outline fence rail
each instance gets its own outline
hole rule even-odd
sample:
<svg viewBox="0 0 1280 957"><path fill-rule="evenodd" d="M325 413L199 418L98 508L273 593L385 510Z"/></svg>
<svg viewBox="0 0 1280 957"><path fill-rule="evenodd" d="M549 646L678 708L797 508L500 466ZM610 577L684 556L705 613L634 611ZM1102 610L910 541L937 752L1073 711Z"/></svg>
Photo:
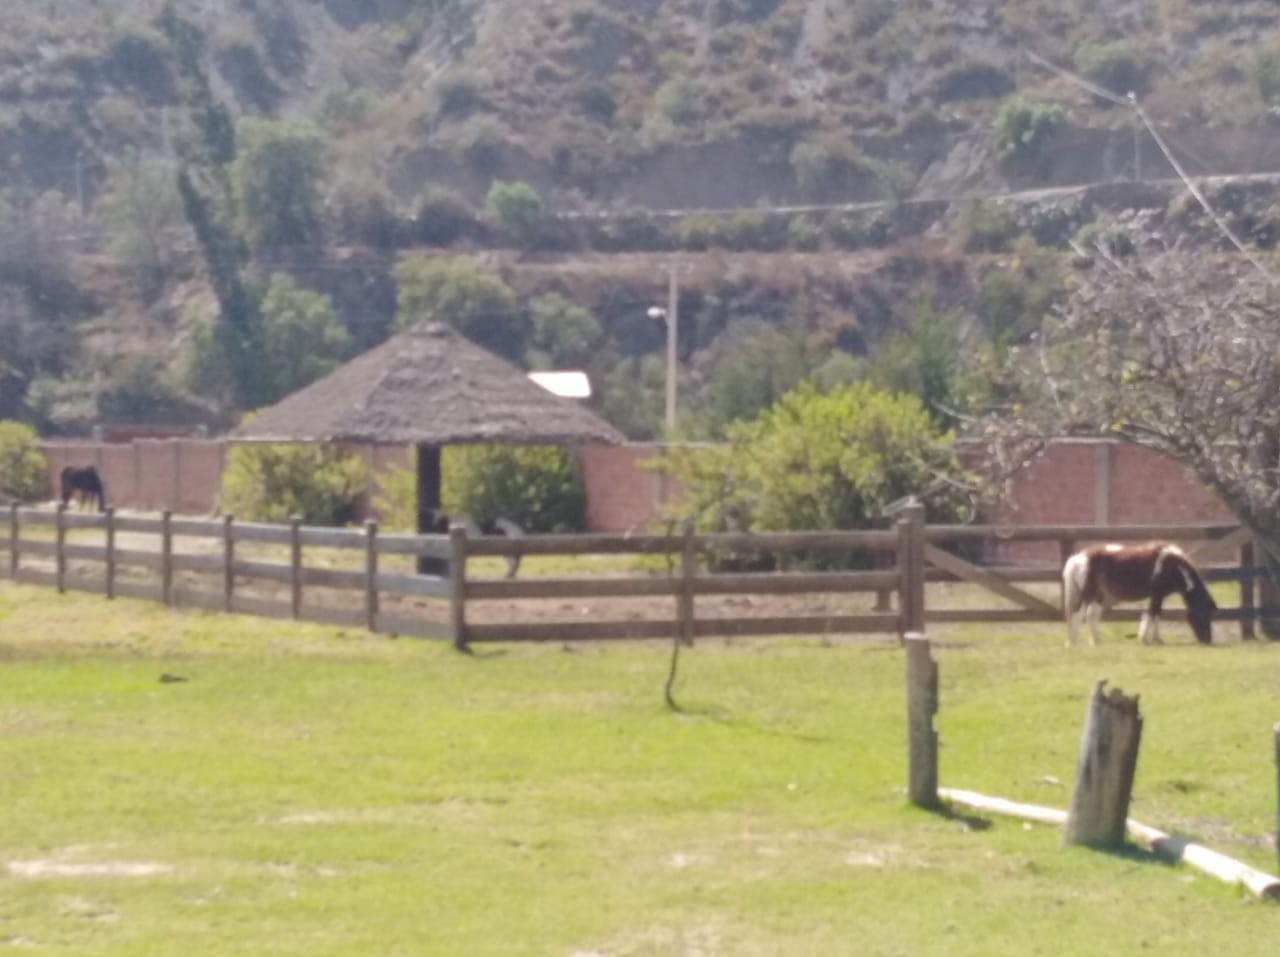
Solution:
<svg viewBox="0 0 1280 957"><path fill-rule="evenodd" d="M213 610L364 627L372 631L451 640L460 646L475 642L610 640L755 635L906 634L939 623L1014 623L1062 620L1061 602L1025 587L1060 582L1060 566L989 563L986 555L1004 542L1057 542L1060 556L1090 542L1171 539L1195 548L1238 549L1238 562L1204 567L1208 580L1240 584L1240 604L1220 610L1219 619L1240 622L1242 635L1251 637L1258 617L1280 618L1280 611L1255 607L1253 582L1262 572L1253 562L1252 543L1238 526L1224 524L1160 526L926 526L919 507L908 508L892 530L754 534L574 535L474 538L458 527L446 535L383 534L372 521L361 529L312 528L295 521L285 525L178 518L166 512L157 517L27 509L10 507L7 571L12 580ZM468 559L519 555L632 555L666 559L664 567L617 576L575 576L509 579L468 575ZM486 602L544 603L601 599L643 602L643 612L620 618L616 610L578 619L475 620ZM699 599L837 595L840 605L822 614L712 614ZM789 556L832 553L857 557L866 570L714 571L727 558L771 557L785 565ZM944 591L926 603L926 584L964 581L985 589L1004 603L981 608L946 607ZM446 578L413 573L413 558L443 559L450 569ZM1139 609L1116 609L1107 618L1137 621ZM875 596L872 608L854 607L851 596ZM1169 609L1168 618L1182 619L1181 609Z"/></svg>

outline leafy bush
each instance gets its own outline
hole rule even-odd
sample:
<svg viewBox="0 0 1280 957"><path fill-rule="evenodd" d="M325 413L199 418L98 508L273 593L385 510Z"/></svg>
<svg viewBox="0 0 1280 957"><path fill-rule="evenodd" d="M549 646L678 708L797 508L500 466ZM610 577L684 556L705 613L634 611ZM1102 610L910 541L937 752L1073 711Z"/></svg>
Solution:
<svg viewBox="0 0 1280 957"><path fill-rule="evenodd" d="M485 115L470 121L462 134L459 148L461 155L465 161L475 172L486 175L492 175L502 166L502 156L508 137L508 128L493 116Z"/></svg>
<svg viewBox="0 0 1280 957"><path fill-rule="evenodd" d="M112 43L107 56L107 71L123 85L131 88L137 95L152 103L172 102L176 96L176 85L170 64L171 48L167 38L157 30L143 24L129 23L122 27Z"/></svg>
<svg viewBox="0 0 1280 957"><path fill-rule="evenodd" d="M479 75L463 70L454 70L444 75L436 84L435 93L438 114L442 117L464 117L484 107L484 92L485 82Z"/></svg>
<svg viewBox="0 0 1280 957"><path fill-rule="evenodd" d="M246 119L237 127L241 149L233 165L232 174L242 227L251 244L259 249L315 242L321 237L322 203L320 187L326 164L325 141L317 128L305 123L265 121Z"/></svg>
<svg viewBox="0 0 1280 957"><path fill-rule="evenodd" d="M348 242L362 243L375 248L390 248L396 245L403 232L402 222L396 211L394 199L389 189L382 183L368 174L353 174L339 181L332 191L331 204L340 234Z"/></svg>
<svg viewBox="0 0 1280 957"><path fill-rule="evenodd" d="M502 227L521 245L529 245L545 215L545 206L537 190L524 181L513 182L495 181L486 195L486 208Z"/></svg>
<svg viewBox="0 0 1280 957"><path fill-rule="evenodd" d="M424 243L443 246L471 236L477 231L478 223L474 210L465 200L456 194L435 188L427 190L419 200L415 220L417 238Z"/></svg>
<svg viewBox="0 0 1280 957"><path fill-rule="evenodd" d="M790 164L798 186L809 196L819 196L830 192L850 189L860 180L869 181L877 178L877 167L850 142L830 135L822 135L796 144L790 155Z"/></svg>
<svg viewBox="0 0 1280 957"><path fill-rule="evenodd" d="M397 328L404 328L424 318L430 318L450 324L474 342L513 361L523 356L529 332L529 317L516 307L515 294L499 274L466 257L404 258L393 268L397 286Z"/></svg>
<svg viewBox="0 0 1280 957"><path fill-rule="evenodd" d="M582 531L585 523L585 493L576 456L565 448L549 446L456 446L445 449L442 458L442 507L452 515L467 515L478 523L506 517L533 534ZM395 467L378 475L379 493L374 500L382 526L391 529L413 530L416 526L416 476L412 469Z"/></svg>
<svg viewBox="0 0 1280 957"><path fill-rule="evenodd" d="M1108 255L1117 258L1132 256L1137 251L1132 236L1127 230L1117 224L1111 223L1092 222L1079 229L1074 238L1075 243L1090 255L1098 247Z"/></svg>
<svg viewBox="0 0 1280 957"><path fill-rule="evenodd" d="M0 422L0 497L21 501L31 501L44 498L48 491L48 466L34 429L25 423L7 420Z"/></svg>
<svg viewBox="0 0 1280 957"><path fill-rule="evenodd" d="M938 476L963 476L952 449L951 435L938 432L917 396L887 393L862 382L823 394L807 383L790 392L756 419L730 426L726 445L669 451L660 467L678 480L686 491L673 517L692 520L700 531L746 530L760 532L799 529L842 529L867 527L888 503L937 485ZM954 521L964 505L959 493L943 491L926 502L930 521Z"/></svg>
<svg viewBox="0 0 1280 957"><path fill-rule="evenodd" d="M1060 105L1034 102L1015 96L1003 103L996 117L995 131L997 147L1004 156L1020 159L1030 159L1038 156L1052 137L1065 123L1066 113Z"/></svg>
<svg viewBox="0 0 1280 957"><path fill-rule="evenodd" d="M1011 211L997 204L975 200L960 208L954 223L954 232L961 247L968 253L994 253L1004 251L1019 233L1019 227L1016 218Z"/></svg>
<svg viewBox="0 0 1280 957"><path fill-rule="evenodd" d="M366 470L363 460L358 456L328 445L234 445L229 449L222 479L222 497L224 510L245 520L284 523L297 514L306 524L343 525L352 521L358 500L366 488Z"/></svg>
<svg viewBox="0 0 1280 957"><path fill-rule="evenodd" d="M604 332L597 318L587 309L554 292L541 294L530 303L530 310L533 328L531 356L536 355L547 368L572 368L585 366L596 354L604 338Z"/></svg>
<svg viewBox="0 0 1280 957"><path fill-rule="evenodd" d="M1280 103L1280 45L1274 43L1263 48L1255 57L1249 66L1249 73L1264 103L1270 106Z"/></svg>
<svg viewBox="0 0 1280 957"><path fill-rule="evenodd" d="M1131 44L1124 40L1101 44L1087 43L1078 48L1074 55L1075 64L1082 73L1095 83L1119 95L1142 92L1146 85L1146 66Z"/></svg>
<svg viewBox="0 0 1280 957"><path fill-rule="evenodd" d="M287 274L275 273L261 302L263 365L271 379L265 393L273 398L282 397L305 386L336 368L346 354L350 343L346 328L339 322L329 297L300 286Z"/></svg>

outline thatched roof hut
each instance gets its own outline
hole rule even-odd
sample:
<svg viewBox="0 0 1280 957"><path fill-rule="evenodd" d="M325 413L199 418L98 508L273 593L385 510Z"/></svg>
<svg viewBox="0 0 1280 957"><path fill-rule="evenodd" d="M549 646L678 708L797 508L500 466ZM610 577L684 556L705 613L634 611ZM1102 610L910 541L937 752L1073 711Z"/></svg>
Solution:
<svg viewBox="0 0 1280 957"><path fill-rule="evenodd" d="M231 441L248 443L335 442L415 445L417 452L419 530L430 528L430 513L440 506L440 448L452 444L578 444L623 442L621 433L578 402L554 395L531 380L523 371L474 344L446 324L426 320L393 337L256 415L229 436Z"/></svg>
<svg viewBox="0 0 1280 957"><path fill-rule="evenodd" d="M623 436L612 426L579 403L556 396L529 379L523 371L474 344L446 324L427 321L418 324L353 359L335 371L265 409L230 435L236 442L352 442L441 446L451 444L566 444L623 442Z"/></svg>

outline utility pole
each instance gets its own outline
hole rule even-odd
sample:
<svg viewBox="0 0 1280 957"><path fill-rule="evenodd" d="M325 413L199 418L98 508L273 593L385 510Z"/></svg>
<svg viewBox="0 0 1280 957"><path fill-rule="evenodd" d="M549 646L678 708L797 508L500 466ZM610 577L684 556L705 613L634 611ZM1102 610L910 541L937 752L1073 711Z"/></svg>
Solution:
<svg viewBox="0 0 1280 957"><path fill-rule="evenodd" d="M1142 123L1137 107L1136 94L1131 90L1128 94L1129 101L1134 106L1132 118L1133 147L1134 155L1134 182L1142 181L1141 164L1141 143Z"/></svg>
<svg viewBox="0 0 1280 957"><path fill-rule="evenodd" d="M666 312L666 385L665 424L669 435L674 433L676 423L677 371L678 305L678 268L673 261L668 266L668 304Z"/></svg>

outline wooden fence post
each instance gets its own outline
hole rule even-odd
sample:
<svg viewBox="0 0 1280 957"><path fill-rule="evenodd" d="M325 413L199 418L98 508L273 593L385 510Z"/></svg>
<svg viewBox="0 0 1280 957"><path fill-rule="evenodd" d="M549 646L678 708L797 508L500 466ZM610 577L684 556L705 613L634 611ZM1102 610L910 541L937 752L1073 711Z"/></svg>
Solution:
<svg viewBox="0 0 1280 957"><path fill-rule="evenodd" d="M12 502L10 508L9 536L10 540L9 567L9 579L16 581L19 573L20 543L20 525L19 506L17 502Z"/></svg>
<svg viewBox="0 0 1280 957"><path fill-rule="evenodd" d="M469 651L466 620L466 592L467 534L466 527L461 524L453 524L449 530L450 557L449 566L451 617L455 649L464 653Z"/></svg>
<svg viewBox="0 0 1280 957"><path fill-rule="evenodd" d="M116 564L115 557L115 506L106 506L105 511L105 558L104 581L105 594L108 599L113 599L115 595Z"/></svg>
<svg viewBox="0 0 1280 957"><path fill-rule="evenodd" d="M295 515L290 517L290 597L291 617L296 620L301 617L302 605L302 563L301 526L301 516Z"/></svg>
<svg viewBox="0 0 1280 957"><path fill-rule="evenodd" d="M924 559L925 515L923 505L914 502L903 508L903 516L897 523L899 536L898 559L900 578L900 641L911 632L923 632L925 623L925 576Z"/></svg>
<svg viewBox="0 0 1280 957"><path fill-rule="evenodd" d="M1095 683L1087 712L1077 766L1076 779L1062 838L1063 846L1080 844L1097 847L1120 847L1124 840L1143 722L1138 706L1138 696L1127 697L1117 688L1105 693L1105 678Z"/></svg>
<svg viewBox="0 0 1280 957"><path fill-rule="evenodd" d="M1239 558L1242 574L1239 585L1240 591L1240 604L1243 615L1240 621L1240 640L1252 640L1256 638L1254 617L1255 611L1254 595L1255 591L1252 569L1254 565L1254 548L1252 542L1246 541L1240 545Z"/></svg>
<svg viewBox="0 0 1280 957"><path fill-rule="evenodd" d="M163 604L172 605L173 570L172 557L172 510L165 508L161 514L161 595Z"/></svg>
<svg viewBox="0 0 1280 957"><path fill-rule="evenodd" d="M905 635L908 726L908 797L914 805L928 808L938 805L938 770L937 763L938 737L933 725L933 718L938 709L938 671L936 661L932 658L930 640L920 632L911 632Z"/></svg>
<svg viewBox="0 0 1280 957"><path fill-rule="evenodd" d="M695 593L696 555L692 522L686 522L683 529L681 555L681 587L677 600L677 626L680 642L688 647L694 644L695 623Z"/></svg>
<svg viewBox="0 0 1280 957"><path fill-rule="evenodd" d="M365 524L365 616L367 629L372 632L376 632L379 606L377 581L378 569L378 556L377 545L378 523L370 518Z"/></svg>
<svg viewBox="0 0 1280 957"><path fill-rule="evenodd" d="M222 535L223 557L223 611L229 613L233 610L235 578L234 568L235 558L235 543L233 530L234 518L233 514L226 514L223 519Z"/></svg>
<svg viewBox="0 0 1280 957"><path fill-rule="evenodd" d="M66 539L66 528L65 519L67 508L67 503L59 502L56 509L55 522L55 554L56 588L59 593L65 592L66 561L65 549Z"/></svg>

